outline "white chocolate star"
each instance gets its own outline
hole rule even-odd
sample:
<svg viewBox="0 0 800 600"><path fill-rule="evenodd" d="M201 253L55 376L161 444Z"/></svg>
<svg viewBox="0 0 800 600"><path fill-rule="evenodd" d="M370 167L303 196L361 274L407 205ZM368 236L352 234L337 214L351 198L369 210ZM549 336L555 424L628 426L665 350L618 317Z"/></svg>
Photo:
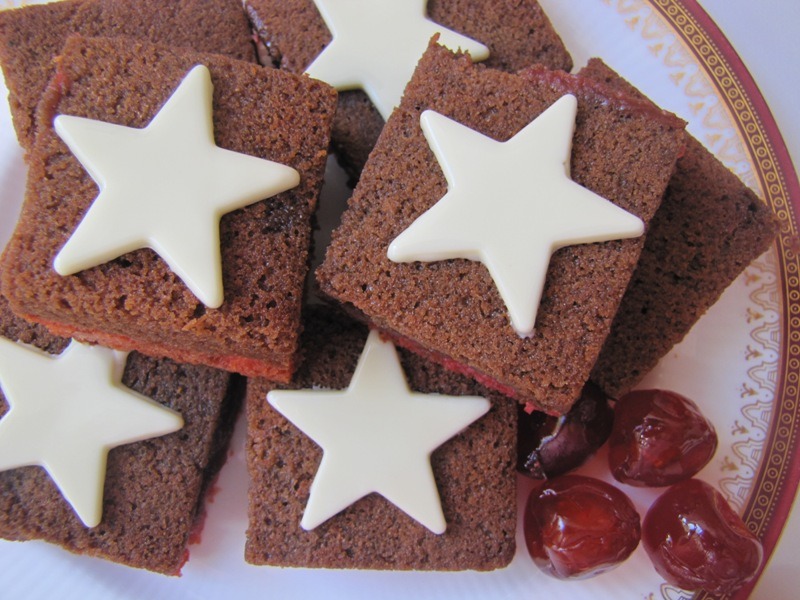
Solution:
<svg viewBox="0 0 800 600"><path fill-rule="evenodd" d="M120 382L127 354L74 342L60 355L54 357L36 349L0 337L0 384L11 409L0 419L0 471L34 465L43 466L86 527L94 527L101 521L107 453L113 447L164 435L178 430L184 425L180 415L123 386Z"/></svg>
<svg viewBox="0 0 800 600"><path fill-rule="evenodd" d="M641 236L645 227L639 218L573 181L570 177L570 159L577 107L576 97L565 95L508 141L499 142L432 111L421 114L421 126L448 182L448 192L390 243L387 255L394 262L433 261L462 258L481 262L487 267L509 312L512 326L521 337L532 336L551 255L564 246Z"/></svg>
<svg viewBox="0 0 800 600"><path fill-rule="evenodd" d="M426 0L314 0L333 38L331 42L306 70L311 77L327 82L338 90L363 89L385 120L399 102L418 62L434 34L440 33L439 42L454 51L460 49L469 52L473 61L485 60L490 53L486 46L431 21L426 16Z"/></svg>
<svg viewBox="0 0 800 600"><path fill-rule="evenodd" d="M146 247L154 250L205 305L216 309L224 301L219 233L219 219L226 213L295 187L300 181L296 169L267 160L223 149L215 145L212 116L212 84L208 68L199 64L191 70L158 113L143 130L73 116L59 115L55 120L55 129L100 188L100 192L79 225L55 259L54 268L60 275L69 275L109 261L127 252Z"/></svg>
<svg viewBox="0 0 800 600"><path fill-rule="evenodd" d="M311 487L310 496L301 524L304 529L311 530L369 493L377 492L434 533L444 533L446 525L430 462L430 453L488 411L491 405L485 398L469 396L456 397L415 393L409 389L393 345L380 340L379 334L373 330L368 339L349 387L343 391L311 391L273 390L266 396L271 405L323 448L323 458Z"/></svg>

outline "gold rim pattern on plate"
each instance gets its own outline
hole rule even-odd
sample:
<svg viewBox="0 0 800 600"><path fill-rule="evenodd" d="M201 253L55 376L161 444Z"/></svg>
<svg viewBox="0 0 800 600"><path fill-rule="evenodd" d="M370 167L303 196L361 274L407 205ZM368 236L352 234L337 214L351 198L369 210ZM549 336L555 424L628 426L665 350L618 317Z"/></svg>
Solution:
<svg viewBox="0 0 800 600"><path fill-rule="evenodd" d="M781 233L778 240L780 268L783 276L781 295L785 299L782 348L784 352L778 382L783 384L773 419L775 425L769 446L770 452L756 481L755 492L745 512L748 523L756 533L761 533L771 513L770 508L781 487L782 467L788 464L800 424L797 418L798 376L800 369L800 341L797 334L800 330L800 302L797 255L792 250L792 239L797 232L785 178L762 120L753 108L753 103L738 76L709 35L681 3L673 0L653 0L654 7L671 23L675 30L692 49L718 89L743 137L752 158L754 170L759 179L764 198L780 219Z"/></svg>
<svg viewBox="0 0 800 600"><path fill-rule="evenodd" d="M751 305L746 316L753 345L747 347L748 380L742 383L742 393L755 399L742 410L743 422L735 421L733 433L747 435L756 429L758 435L734 442L732 449L736 460L724 459L731 471L737 471L739 464L746 465L754 477L731 476L720 481L724 492L740 509L749 528L761 538L770 537L773 544L787 514L775 514L779 508L785 510L793 497L795 481L790 481L798 449L797 441L800 424L800 259L796 215L790 200L790 187L773 143L772 133L756 108L753 95L758 93L753 84L752 93L702 23L691 10L692 0L649 0L654 14L667 26L662 28L647 16L641 32L645 38L658 37L665 29L677 35L679 44L692 54L714 87L736 129L751 169L738 173L746 183L760 190L763 198L779 218L781 227L776 249L750 266L744 275ZM642 8L641 0L618 0L615 7L619 13L633 13ZM665 584L660 590L667 599L686 598L685 593ZM681 67L680 50L667 50L665 61ZM737 162L737 151L726 157L717 147L716 152L728 164ZM744 504L743 484L751 490L749 500ZM632 26L641 17L634 15L625 19ZM672 74L676 85L685 72ZM661 51L661 47L655 43L650 50ZM694 598L709 598L707 594L699 593ZM708 145L718 139L706 139Z"/></svg>

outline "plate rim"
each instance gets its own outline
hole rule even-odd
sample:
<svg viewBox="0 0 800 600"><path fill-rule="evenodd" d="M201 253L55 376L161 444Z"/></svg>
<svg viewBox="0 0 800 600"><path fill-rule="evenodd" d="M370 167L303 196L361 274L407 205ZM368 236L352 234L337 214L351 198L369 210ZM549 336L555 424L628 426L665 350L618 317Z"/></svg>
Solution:
<svg viewBox="0 0 800 600"><path fill-rule="evenodd" d="M787 147L773 114L754 79L738 53L720 28L697 0L648 0L654 10L669 23L673 30L690 50L719 93L744 143L763 191L763 199L778 217L781 226L776 240L781 296L781 338L774 406L776 410L772 418L765 446L768 451L762 460L751 495L744 509L743 518L749 529L758 534L764 546L765 554L758 577L738 591L734 598L747 598L760 578L773 553L795 500L800 479L800 448L798 444L800 387L798 383L800 368L800 295L798 223L797 216L800 205L800 183ZM700 591L693 598L712 598L709 594Z"/></svg>

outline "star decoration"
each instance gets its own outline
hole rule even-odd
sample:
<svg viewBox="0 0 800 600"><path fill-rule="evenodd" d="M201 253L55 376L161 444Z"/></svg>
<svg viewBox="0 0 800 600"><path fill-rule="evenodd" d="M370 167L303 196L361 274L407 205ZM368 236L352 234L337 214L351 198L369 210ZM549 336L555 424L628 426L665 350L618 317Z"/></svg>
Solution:
<svg viewBox="0 0 800 600"><path fill-rule="evenodd" d="M409 388L393 345L382 341L374 330L369 336L348 389L341 391L309 390L273 390L267 396L270 404L323 448L323 458L310 490L310 495L301 523L302 528L311 530L366 495L376 491L435 534L444 533L446 525L430 462L430 453L488 411L491 405L485 398L469 396L457 397L414 393Z"/></svg>
<svg viewBox="0 0 800 600"><path fill-rule="evenodd" d="M570 159L577 107L576 97L566 94L507 142L499 142L433 111L425 111L421 116L421 127L443 171L448 184L448 192L390 243L387 255L394 262L433 261L460 258L482 262L489 271L508 310L512 327L522 337L532 336L551 255L564 246L641 236L645 227L639 218L570 179Z"/></svg>
<svg viewBox="0 0 800 600"><path fill-rule="evenodd" d="M399 102L418 62L434 34L440 34L439 43L453 50L461 49L468 52L474 61L486 60L490 52L484 45L435 23L426 17L426 0L314 0L333 38L330 43L306 70L308 75L326 82L339 90L363 89L385 120Z"/></svg>
<svg viewBox="0 0 800 600"><path fill-rule="evenodd" d="M0 421L0 471L34 465L43 466L86 527L94 527L101 521L107 453L113 447L164 435L178 430L184 425L180 415L120 384L126 354L99 347L83 345L73 341L63 353L54 357L36 349L0 337L0 384L10 408Z"/></svg>
<svg viewBox="0 0 800 600"><path fill-rule="evenodd" d="M213 88L208 68L199 64L192 69L160 110L145 128L139 129L73 116L59 115L54 122L56 131L97 184L100 192L79 225L54 260L54 268L60 275L69 275L109 261L133 250L148 247L157 253L207 307L218 308L224 300L219 231L219 221L224 214L295 187L300 181L296 169L267 160L223 149L215 145L212 117Z"/></svg>

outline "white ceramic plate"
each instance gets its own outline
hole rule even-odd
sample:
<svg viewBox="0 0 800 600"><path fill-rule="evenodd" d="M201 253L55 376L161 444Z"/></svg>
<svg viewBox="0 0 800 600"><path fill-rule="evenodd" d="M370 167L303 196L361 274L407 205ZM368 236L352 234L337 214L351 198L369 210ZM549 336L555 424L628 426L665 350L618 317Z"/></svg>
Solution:
<svg viewBox="0 0 800 600"><path fill-rule="evenodd" d="M690 131L765 199L781 218L784 230L775 246L745 271L718 303L646 379L644 386L670 388L694 398L715 423L721 440L717 454L700 476L720 488L771 551L783 526L800 476L797 444L800 355L800 302L797 247L791 245L791 234L798 229L793 213L800 204L800 188L778 131L756 87L722 34L693 0L540 0L580 67L589 56L599 56L664 107L687 119ZM209 598L226 597L419 598L663 598L671 600L693 596L663 584L641 549L617 570L587 581L563 583L541 574L528 558L520 534L518 554L509 568L491 573L401 573L279 569L248 566L242 559L245 536L247 479L243 452L244 434L241 423L209 509L201 543L191 546L191 558L180 578L168 578L69 553L43 543L0 543L0 596L12 598ZM25 171L5 104L1 103L0 124L0 246L5 242L14 224L23 192ZM624 487L643 515L657 492ZM609 480L602 452L581 471ZM325 192L328 202L341 203L343 192L332 187ZM519 497L522 502L530 485L521 479Z"/></svg>

